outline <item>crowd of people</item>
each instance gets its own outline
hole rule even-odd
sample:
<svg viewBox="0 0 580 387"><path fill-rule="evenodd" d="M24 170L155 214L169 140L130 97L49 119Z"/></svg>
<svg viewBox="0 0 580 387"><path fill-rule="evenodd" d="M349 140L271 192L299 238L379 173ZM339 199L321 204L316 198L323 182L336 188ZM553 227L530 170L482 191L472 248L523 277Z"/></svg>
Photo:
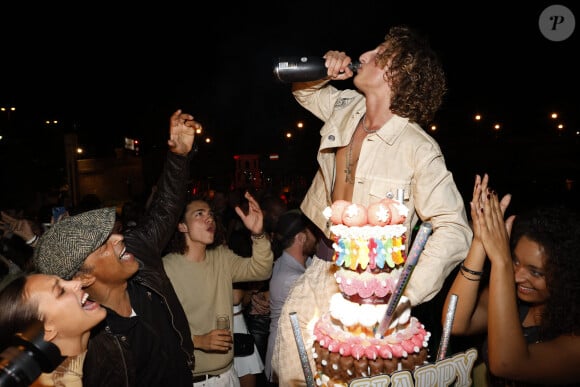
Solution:
<svg viewBox="0 0 580 387"><path fill-rule="evenodd" d="M332 50L324 54L328 76L314 82L293 83L292 93L298 103L322 121L317 173L298 206L282 201L279 192L243 192L220 190L191 195L187 189L195 132L201 125L192 115L176 110L169 119L168 151L163 169L146 202L107 207L94 197L49 220L32 219L15 207L1 211L0 290L0 349L8 347L17 333L36 323L41 326L44 340L57 346L63 361L39 375L34 385L95 386L304 386L305 376L288 314L295 311L307 342L309 320L327 309L335 280L331 273L333 251L329 225L322 211L338 199L367 206L385 197L400 199L409 210L405 223L409 242L416 225L427 221L434 227L404 294L414 307L430 306L430 329L443 322L451 294L460 296L451 333L458 337L481 334L482 385L577 384L580 380L577 342L580 332L580 270L574 259L580 246L580 218L570 207L542 206L505 218L511 195L500 197L489 185L489 175L476 175L472 199L467 210L437 142L423 130L442 104L447 85L441 62L424 38L404 25L390 28L383 41L357 58L362 65L353 73L352 58L344 52ZM237 335L252 336L248 353L236 354ZM352 78L356 89L338 89L339 82ZM217 316L226 316L230 325L218 325Z"/></svg>

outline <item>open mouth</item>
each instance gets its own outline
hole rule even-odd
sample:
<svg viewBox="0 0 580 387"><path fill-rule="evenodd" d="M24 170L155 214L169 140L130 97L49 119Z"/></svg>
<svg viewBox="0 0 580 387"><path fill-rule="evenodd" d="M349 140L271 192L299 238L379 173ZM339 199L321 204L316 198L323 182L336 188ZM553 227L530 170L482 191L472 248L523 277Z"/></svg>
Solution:
<svg viewBox="0 0 580 387"><path fill-rule="evenodd" d="M88 293L84 293L81 299L81 305L84 311L85 310L93 310L98 307L98 304L90 300L89 301L89 297Z"/></svg>
<svg viewBox="0 0 580 387"><path fill-rule="evenodd" d="M130 258L129 254L127 254L126 247L124 247L119 256L119 259L122 260L126 260Z"/></svg>
<svg viewBox="0 0 580 387"><path fill-rule="evenodd" d="M534 289L530 287L526 287L522 285L519 285L518 287L518 291L522 294L530 294L534 292Z"/></svg>

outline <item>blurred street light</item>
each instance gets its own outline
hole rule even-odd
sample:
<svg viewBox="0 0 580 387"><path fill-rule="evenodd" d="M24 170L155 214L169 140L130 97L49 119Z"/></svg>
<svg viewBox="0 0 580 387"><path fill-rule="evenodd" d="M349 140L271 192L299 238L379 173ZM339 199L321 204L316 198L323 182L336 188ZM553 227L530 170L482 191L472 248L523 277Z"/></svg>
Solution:
<svg viewBox="0 0 580 387"><path fill-rule="evenodd" d="M0 107L0 111L5 112L6 112L7 116L7 120L10 121L11 115L11 113L15 111L17 109L13 106L9 106L11 107Z"/></svg>

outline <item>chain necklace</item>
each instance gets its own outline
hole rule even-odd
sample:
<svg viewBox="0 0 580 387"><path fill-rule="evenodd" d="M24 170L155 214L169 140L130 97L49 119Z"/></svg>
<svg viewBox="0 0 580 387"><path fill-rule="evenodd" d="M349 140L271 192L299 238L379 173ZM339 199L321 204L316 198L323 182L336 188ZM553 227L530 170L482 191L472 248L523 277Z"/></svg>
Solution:
<svg viewBox="0 0 580 387"><path fill-rule="evenodd" d="M345 180L345 182L350 184L354 184L354 175L352 170L352 166L353 164L351 160L352 156L353 139L351 139L351 141L348 147L348 149L346 159Z"/></svg>
<svg viewBox="0 0 580 387"><path fill-rule="evenodd" d="M364 124L365 114L358 123L357 128L353 134L350 142L348 146L346 157L345 182L350 184L354 184L354 175L352 155L353 144L355 139L356 131L357 133L358 126L361 126L366 133L369 133L366 128Z"/></svg>
<svg viewBox="0 0 580 387"><path fill-rule="evenodd" d="M365 124L366 117L366 113L365 113L362 118L362 127L365 132L365 133L369 134L374 133L379 129L372 130L374 129L367 128Z"/></svg>
<svg viewBox="0 0 580 387"><path fill-rule="evenodd" d="M366 112L360 120L348 146L346 157L345 181L350 184L354 184L354 172L353 168L354 163L352 159L352 152L354 140L356 133L360 125L366 134L370 134L375 133L378 129L375 130L367 128L365 124L366 116Z"/></svg>

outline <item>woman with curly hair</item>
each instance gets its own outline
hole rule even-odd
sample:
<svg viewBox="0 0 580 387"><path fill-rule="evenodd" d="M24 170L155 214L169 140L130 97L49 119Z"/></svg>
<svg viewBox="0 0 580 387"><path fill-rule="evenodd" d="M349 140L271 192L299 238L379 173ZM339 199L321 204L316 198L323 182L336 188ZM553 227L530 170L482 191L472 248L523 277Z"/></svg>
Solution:
<svg viewBox="0 0 580 387"><path fill-rule="evenodd" d="M580 380L580 270L577 259L580 248L580 216L571 209L559 205L539 206L515 216L510 216L504 223L504 213L511 199L510 194L499 200L495 192L488 188L488 176L484 174L483 179L477 176L470 205L474 232L474 238L470 250L451 287L444 308L447 309L451 295L455 293L458 297L451 333L457 335L488 333L482 349L482 357L489 371L486 382L488 386L553 385L578 385ZM479 287L487 257L490 263L489 284Z"/></svg>

